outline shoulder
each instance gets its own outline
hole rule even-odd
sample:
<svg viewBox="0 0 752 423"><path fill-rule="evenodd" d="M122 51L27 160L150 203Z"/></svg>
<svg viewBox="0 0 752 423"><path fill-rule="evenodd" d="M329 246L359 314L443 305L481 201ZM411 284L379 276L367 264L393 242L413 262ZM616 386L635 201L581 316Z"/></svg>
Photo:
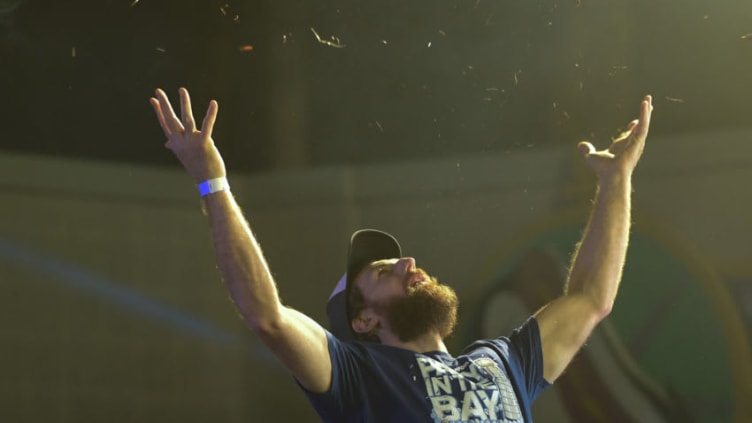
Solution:
<svg viewBox="0 0 752 423"><path fill-rule="evenodd" d="M507 336L501 336L496 338L476 340L464 349L462 355L472 355L483 352L489 349L496 352L503 357L508 358L515 355L522 354L524 355L540 353L541 349L541 341L539 328L535 317L530 317L521 325L515 329Z"/></svg>
<svg viewBox="0 0 752 423"><path fill-rule="evenodd" d="M415 352L374 343L354 341L341 341L327 331L332 367L332 383L326 392L319 393L305 392L315 409L325 421L357 421L364 416L372 416L374 421L418 421L415 416L425 411L421 399L425 399L425 392ZM397 405L401 403L411 404L406 408ZM395 417L395 413L403 417ZM415 414L416 408L420 413Z"/></svg>
<svg viewBox="0 0 752 423"><path fill-rule="evenodd" d="M368 365L369 363L378 362L391 361L402 362L406 360L414 360L415 353L411 351L399 348L371 342L357 341L341 341L328 331L326 331L329 345L329 351L333 362L342 361L347 361L361 365Z"/></svg>

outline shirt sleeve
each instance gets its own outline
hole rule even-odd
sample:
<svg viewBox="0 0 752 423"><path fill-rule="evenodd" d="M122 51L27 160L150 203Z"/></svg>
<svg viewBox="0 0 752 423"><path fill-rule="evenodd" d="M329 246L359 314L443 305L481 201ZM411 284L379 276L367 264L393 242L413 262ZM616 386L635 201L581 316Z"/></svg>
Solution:
<svg viewBox="0 0 752 423"><path fill-rule="evenodd" d="M360 406L358 394L358 390L352 388L360 385L362 379L362 375L358 365L358 351L352 345L342 342L326 330L329 353L332 366L332 372L331 385L325 393L315 393L308 390L298 383L305 393L316 411L325 422L340 421L346 420L346 416L350 416Z"/></svg>
<svg viewBox="0 0 752 423"><path fill-rule="evenodd" d="M516 360L519 364L523 373L528 396L532 401L545 389L552 385L543 378L543 359L541 339L537 320L533 317L531 317L518 328L513 331L509 338L510 354L514 354Z"/></svg>

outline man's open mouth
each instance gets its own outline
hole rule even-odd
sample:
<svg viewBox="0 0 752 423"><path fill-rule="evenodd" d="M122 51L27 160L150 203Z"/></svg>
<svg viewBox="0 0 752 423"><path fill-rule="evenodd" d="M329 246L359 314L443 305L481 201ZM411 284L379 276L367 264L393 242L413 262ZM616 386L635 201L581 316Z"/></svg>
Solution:
<svg viewBox="0 0 752 423"><path fill-rule="evenodd" d="M408 282L408 286L412 288L413 288L425 282L426 282L426 276L419 272L417 272L409 278Z"/></svg>

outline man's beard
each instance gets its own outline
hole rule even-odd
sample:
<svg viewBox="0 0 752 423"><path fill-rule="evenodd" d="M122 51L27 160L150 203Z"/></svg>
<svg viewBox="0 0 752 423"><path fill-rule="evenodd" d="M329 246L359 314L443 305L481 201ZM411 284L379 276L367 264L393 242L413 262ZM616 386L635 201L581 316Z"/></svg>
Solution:
<svg viewBox="0 0 752 423"><path fill-rule="evenodd" d="M410 342L427 333L436 332L443 339L452 333L456 325L457 317L458 299L454 290L450 286L438 284L433 277L430 282L426 282L418 286L405 297L396 298L382 304L378 304L374 307L384 315L391 331L402 342Z"/></svg>

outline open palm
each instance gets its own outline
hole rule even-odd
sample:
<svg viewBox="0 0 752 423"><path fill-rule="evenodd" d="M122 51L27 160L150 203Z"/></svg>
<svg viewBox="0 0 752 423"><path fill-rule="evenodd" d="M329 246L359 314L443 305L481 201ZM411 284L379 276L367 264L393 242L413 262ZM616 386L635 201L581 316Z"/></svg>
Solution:
<svg viewBox="0 0 752 423"><path fill-rule="evenodd" d="M211 100L200 130L197 129L193 115L189 93L184 87L179 89L181 109L181 119L177 117L166 95L163 90L157 89L155 93L156 97L150 99L160 124L167 138L166 147L172 151L184 167L197 183L214 178L226 177L225 166L212 138L213 127L218 113L218 105L216 101Z"/></svg>
<svg viewBox="0 0 752 423"><path fill-rule="evenodd" d="M607 177L613 175L630 175L636 166L642 154L649 129L651 116L653 108L651 96L646 96L641 104L639 119L630 122L626 130L612 142L608 149L597 151L591 143L585 141L578 143L578 149L584 153L587 161L599 177Z"/></svg>

